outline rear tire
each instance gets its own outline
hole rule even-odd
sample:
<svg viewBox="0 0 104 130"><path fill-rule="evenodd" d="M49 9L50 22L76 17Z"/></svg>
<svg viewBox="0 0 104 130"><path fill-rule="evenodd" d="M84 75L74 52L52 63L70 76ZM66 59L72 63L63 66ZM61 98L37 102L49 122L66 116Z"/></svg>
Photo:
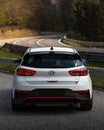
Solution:
<svg viewBox="0 0 104 130"><path fill-rule="evenodd" d="M92 109L93 101L93 99L91 99L83 103L80 103L80 110L88 111Z"/></svg>
<svg viewBox="0 0 104 130"><path fill-rule="evenodd" d="M13 98L11 102L12 110L15 111L20 111L24 109L24 106L21 104L15 104L13 100Z"/></svg>

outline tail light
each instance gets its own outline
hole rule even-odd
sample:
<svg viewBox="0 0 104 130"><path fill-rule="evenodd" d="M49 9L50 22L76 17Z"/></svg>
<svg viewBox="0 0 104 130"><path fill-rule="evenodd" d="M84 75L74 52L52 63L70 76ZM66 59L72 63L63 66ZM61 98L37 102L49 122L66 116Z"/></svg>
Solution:
<svg viewBox="0 0 104 130"><path fill-rule="evenodd" d="M75 76L86 76L88 74L88 70L86 68L82 68L80 69L72 70L68 72L70 75Z"/></svg>
<svg viewBox="0 0 104 130"><path fill-rule="evenodd" d="M31 70L22 68L17 68L16 74L20 76L32 76L36 74L36 71Z"/></svg>

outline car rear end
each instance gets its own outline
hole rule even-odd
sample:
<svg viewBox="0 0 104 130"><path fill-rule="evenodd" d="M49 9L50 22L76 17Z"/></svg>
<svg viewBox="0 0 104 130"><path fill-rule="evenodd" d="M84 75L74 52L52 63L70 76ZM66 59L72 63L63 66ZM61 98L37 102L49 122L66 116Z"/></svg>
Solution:
<svg viewBox="0 0 104 130"><path fill-rule="evenodd" d="M26 52L21 63L18 67L15 74L13 83L12 98L13 107L16 108L21 105L34 105L42 104L46 105L50 104L55 105L62 105L60 104L68 105L71 103L79 103L81 104L81 108L85 109L85 108L90 110L92 106L92 86L91 81L88 70L86 68L83 64L81 59L79 55L76 50L72 49L64 49L56 47L52 48L46 48L38 50L32 49L31 49ZM89 104L90 102L90 107L88 108Z"/></svg>

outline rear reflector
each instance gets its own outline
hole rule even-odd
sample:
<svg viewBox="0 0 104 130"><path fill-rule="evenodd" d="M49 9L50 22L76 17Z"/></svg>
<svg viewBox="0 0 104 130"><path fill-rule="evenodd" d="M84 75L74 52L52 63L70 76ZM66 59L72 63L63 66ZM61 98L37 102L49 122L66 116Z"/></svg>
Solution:
<svg viewBox="0 0 104 130"><path fill-rule="evenodd" d="M72 70L68 72L70 75L75 76L86 76L88 74L88 70L86 68L82 68L80 69Z"/></svg>
<svg viewBox="0 0 104 130"><path fill-rule="evenodd" d="M17 68L16 74L20 76L32 76L36 74L36 71L26 69L22 68Z"/></svg>
<svg viewBox="0 0 104 130"><path fill-rule="evenodd" d="M27 90L15 90L15 93L19 94L17 93L26 94L30 92L31 91Z"/></svg>
<svg viewBox="0 0 104 130"><path fill-rule="evenodd" d="M79 94L89 94L89 90L79 90L77 91L73 91Z"/></svg>

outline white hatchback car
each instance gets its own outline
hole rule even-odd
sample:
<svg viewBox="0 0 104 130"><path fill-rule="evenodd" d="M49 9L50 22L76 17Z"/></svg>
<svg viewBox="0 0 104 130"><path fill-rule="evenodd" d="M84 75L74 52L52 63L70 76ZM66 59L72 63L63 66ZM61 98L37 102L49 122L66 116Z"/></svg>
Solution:
<svg viewBox="0 0 104 130"><path fill-rule="evenodd" d="M44 47L40 48L29 48L26 52L20 64L17 68L15 72L13 83L12 96L12 106L13 110L18 110L24 107L25 106L37 105L41 104L48 105L59 105L63 104L68 105L71 103L76 103L80 104L80 109L83 110L91 110L92 106L92 83L87 69L83 64L81 59L78 53L75 49L71 48L55 47Z"/></svg>

